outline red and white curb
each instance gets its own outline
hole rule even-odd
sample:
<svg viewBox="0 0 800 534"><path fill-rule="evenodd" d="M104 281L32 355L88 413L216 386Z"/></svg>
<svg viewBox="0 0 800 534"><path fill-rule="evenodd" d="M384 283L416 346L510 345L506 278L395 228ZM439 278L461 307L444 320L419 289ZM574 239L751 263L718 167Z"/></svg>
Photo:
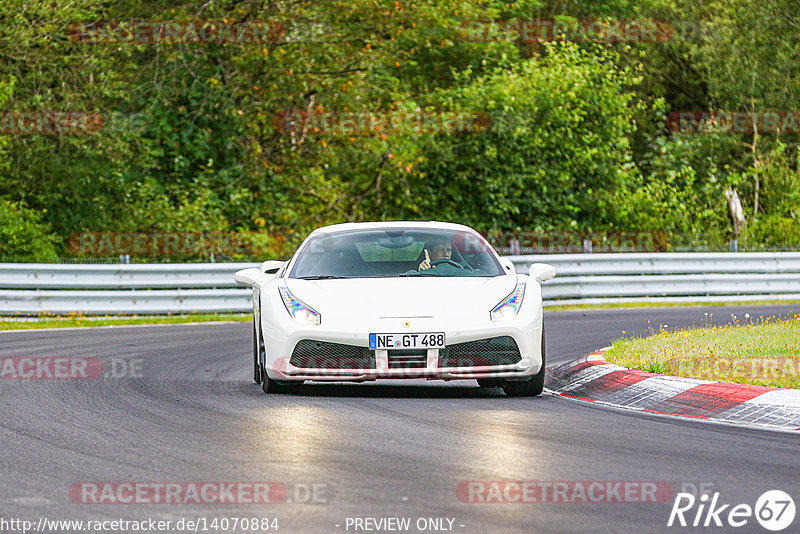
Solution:
<svg viewBox="0 0 800 534"><path fill-rule="evenodd" d="M755 426L787 430L800 430L800 390L717 382L663 375L625 368L605 361L602 355L611 347L607 347L574 361L556 367L548 371L547 390L559 395L621 408L653 413L734 424Z"/></svg>

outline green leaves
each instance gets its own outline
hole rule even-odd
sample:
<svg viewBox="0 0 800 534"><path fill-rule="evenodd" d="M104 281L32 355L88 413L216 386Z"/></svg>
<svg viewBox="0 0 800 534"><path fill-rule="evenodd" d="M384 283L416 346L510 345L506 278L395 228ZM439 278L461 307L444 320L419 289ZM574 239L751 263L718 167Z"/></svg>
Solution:
<svg viewBox="0 0 800 534"><path fill-rule="evenodd" d="M761 136L753 150L751 136L675 135L664 128L668 112L683 109L799 108L800 100L796 61L800 54L790 0L772 0L755 8L743 0L702 4L682 0L545 2L540 0L474 2L469 0L320 0L300 2L168 4L158 14L145 2L98 3L85 0L48 7L16 0L0 6L0 39L0 110L80 110L101 113L107 121L99 132L83 135L0 134L0 195L41 214L60 240L77 231L219 230L288 232L300 235L319 225L348 220L401 219L443 219L463 222L484 229L649 229L681 233L701 225L708 239L724 240L728 224L722 189L734 180L745 205L754 203L756 177L761 181L759 215L777 221L760 227L784 236L799 211L796 139ZM687 21L707 25L696 39L649 43L526 43L471 39L463 24L491 20L607 19ZM283 25L280 41L263 43L83 43L69 37L70 24L81 21L152 20L266 21ZM490 119L489 127L479 119L471 132L398 130L322 131L316 125L292 130L280 121L283 112L376 115L464 112ZM752 239L766 240L768 231L753 225Z"/></svg>
<svg viewBox="0 0 800 534"><path fill-rule="evenodd" d="M0 260L7 262L51 262L57 259L55 244L56 240L47 224L42 223L43 214L30 209L20 203L15 203L0 199Z"/></svg>
<svg viewBox="0 0 800 534"><path fill-rule="evenodd" d="M487 109L493 121L488 132L434 137L423 144L423 151L430 155L422 169L427 182L413 184L429 192L423 216L437 215L456 220L465 220L482 229L545 228L563 228L575 220L580 227L590 227L607 223L611 214L597 207L600 199L626 184L628 178L620 170L630 157L628 139L634 110L630 88L638 81L623 71L607 67L613 53L597 50L587 54L571 43L547 45L545 57L522 60L514 69L500 70L474 79L467 85L438 93L435 98L458 109ZM454 183L458 194L448 197L436 193Z"/></svg>

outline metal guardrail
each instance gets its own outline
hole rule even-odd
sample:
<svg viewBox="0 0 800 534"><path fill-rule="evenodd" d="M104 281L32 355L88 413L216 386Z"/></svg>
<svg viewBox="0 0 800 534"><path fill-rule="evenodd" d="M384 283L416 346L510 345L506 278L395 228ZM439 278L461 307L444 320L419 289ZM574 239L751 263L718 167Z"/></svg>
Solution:
<svg viewBox="0 0 800 534"><path fill-rule="evenodd" d="M507 256L522 273L534 262L548 263L557 267L558 277L586 275L597 276L601 275L668 274L702 274L725 273L733 274L756 273L800 273L800 252L783 252L779 253L611 253L589 254L567 254Z"/></svg>
<svg viewBox="0 0 800 534"><path fill-rule="evenodd" d="M553 264L557 269L558 277L543 284L542 291L545 305L615 303L630 301L669 302L715 302L765 300L800 300L800 253L639 253L635 254L580 254L517 256L509 256L519 271L524 273L533 262Z"/></svg>
<svg viewBox="0 0 800 534"><path fill-rule="evenodd" d="M239 287L233 279L233 273L241 269L260 266L256 263L149 264L18 264L0 264L0 290L5 289L164 289L187 288L228 288Z"/></svg>
<svg viewBox="0 0 800 534"><path fill-rule="evenodd" d="M65 314L79 311L88 314L142 314L246 312L251 310L251 290L239 287L233 279L233 273L241 269L260 266L256 263L208 263L198 264L0 264L0 315L18 314L31 315L43 313Z"/></svg>
<svg viewBox="0 0 800 534"><path fill-rule="evenodd" d="M88 314L147 314L192 313L245 312L252 310L251 301L252 290L246 289L201 289L179 290L160 290L80 291L60 291L54 290L32 291L0 290L0 315L9 315L13 314L34 315L42 313L66 314L79 311Z"/></svg>
<svg viewBox="0 0 800 534"><path fill-rule="evenodd" d="M533 262L548 263L557 266L558 276L542 285L545 305L623 302L627 301L692 302L765 300L800 300L800 253L639 253L633 254L581 254L509 256L519 272L526 272ZM61 314L80 311L89 314L125 314L223 312L246 312L251 310L251 290L237 287L233 279L234 271L259 265L250 263L211 263L207 264L70 264L0 264L0 315L20 314L33 315L45 312Z"/></svg>

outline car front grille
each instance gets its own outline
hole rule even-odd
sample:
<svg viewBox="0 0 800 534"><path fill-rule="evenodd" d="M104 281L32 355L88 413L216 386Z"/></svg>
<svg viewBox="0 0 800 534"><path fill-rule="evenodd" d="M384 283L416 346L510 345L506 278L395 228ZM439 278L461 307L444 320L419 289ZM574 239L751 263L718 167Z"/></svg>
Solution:
<svg viewBox="0 0 800 534"><path fill-rule="evenodd" d="M301 340L296 344L289 361L295 367L321 371L336 369L376 369L375 351L365 347L314 340ZM449 345L439 351L439 367L468 367L510 365L518 363L521 359L521 353L515 340L510 335ZM427 365L427 351L423 349L388 350L388 369L425 369Z"/></svg>
<svg viewBox="0 0 800 534"><path fill-rule="evenodd" d="M312 340L301 340L296 344L289 362L297 368L326 370L333 369L375 369L375 353L366 347Z"/></svg>
<svg viewBox="0 0 800 534"><path fill-rule="evenodd" d="M402 349L398 350L388 350L388 365L390 369L424 369L427 365L427 351L424 349Z"/></svg>
<svg viewBox="0 0 800 534"><path fill-rule="evenodd" d="M439 367L466 367L508 365L517 364L521 359L521 353L515 340L510 336L501 336L492 338L449 345L439 351Z"/></svg>

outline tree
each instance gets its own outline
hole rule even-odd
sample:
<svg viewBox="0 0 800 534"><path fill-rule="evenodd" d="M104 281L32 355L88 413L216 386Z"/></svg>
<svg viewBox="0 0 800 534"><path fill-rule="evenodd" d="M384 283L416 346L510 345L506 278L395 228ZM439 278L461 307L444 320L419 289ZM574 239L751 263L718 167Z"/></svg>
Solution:
<svg viewBox="0 0 800 534"><path fill-rule="evenodd" d="M458 110L486 110L493 121L490 129L484 133L438 135L429 137L422 150L422 162L408 187L419 209L419 216L459 220L483 229L507 229L598 228L611 224L613 211L610 203L617 189L627 187L638 180L630 159L629 138L635 127L632 119L637 107L631 89L639 80L635 72L614 68L614 52L598 49L588 51L570 43L554 43L546 46L546 55L528 59L517 67L477 76L466 72L461 86L437 94L433 100L443 107ZM407 209L391 215L407 216Z"/></svg>

